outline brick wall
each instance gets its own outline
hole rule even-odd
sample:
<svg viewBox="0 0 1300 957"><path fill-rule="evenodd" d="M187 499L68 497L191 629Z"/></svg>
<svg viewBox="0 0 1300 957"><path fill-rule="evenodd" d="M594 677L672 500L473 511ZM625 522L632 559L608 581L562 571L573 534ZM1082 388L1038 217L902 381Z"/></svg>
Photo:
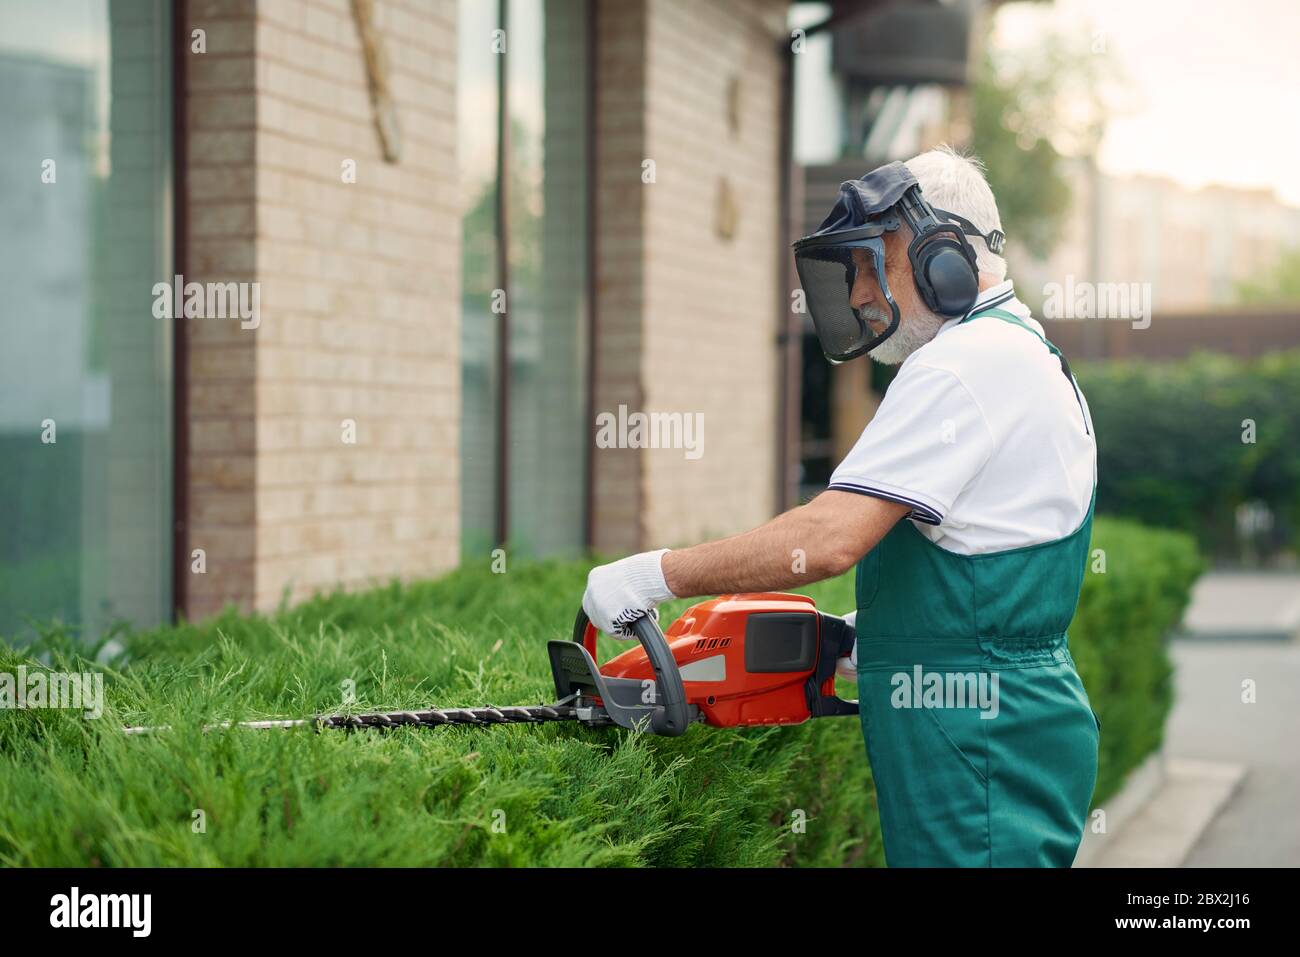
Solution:
<svg viewBox="0 0 1300 957"><path fill-rule="evenodd" d="M254 595L256 539L255 488L256 334L239 328L238 322L183 321L188 344L188 435L186 528L189 548L204 550L207 571L187 578L186 613L192 618L206 617L230 601L251 608ZM187 226L184 261L179 264L187 280L255 282L255 181L256 93L254 85L255 20L252 3L235 4L189 0L189 30L205 30L206 52L178 51L177 69L184 69L188 91L185 110L187 164L185 190ZM189 555L174 557L190 567Z"/></svg>
<svg viewBox="0 0 1300 957"><path fill-rule="evenodd" d="M676 0L606 3L600 3L598 74L598 308L596 410L613 412L621 401L633 409L704 414L703 456L691 461L681 449L595 451L596 546L616 550L685 543L747 529L771 516L774 507L777 424L777 304L780 59L776 48L784 33L785 2L732 0L706 4ZM735 229L729 238L719 234L719 206L734 202ZM642 160L654 160L656 182L641 184ZM738 90L732 126L729 87L734 81Z"/></svg>
<svg viewBox="0 0 1300 957"><path fill-rule="evenodd" d="M597 138L595 271L597 327L595 333L596 366L592 405L597 412L616 411L621 403L632 409L644 408L642 364L646 272L643 239L647 190L641 178L646 151L646 111L647 3L622 0L597 0L595 132ZM632 551L642 546L643 473L644 452L616 449L593 449L592 503L594 547L612 553Z"/></svg>
<svg viewBox="0 0 1300 957"><path fill-rule="evenodd" d="M455 0L379 0L377 14L402 127L403 156L397 165L383 162L368 99L364 58L348 0L188 0L189 25L207 30L207 53L187 54L188 222L186 277L193 281L258 281L261 291L261 328L242 330L237 321L189 321L189 545L207 552L207 573L189 577L188 614L201 617L229 602L262 609L336 586L437 573L455 564L459 551L459 347L460 199L456 185ZM600 9L597 60L597 359L594 407L704 414L704 455L690 460L682 450L597 450L594 489L596 547L616 551L735 532L765 520L773 510L776 424L779 92L784 0L697 5L681 0L596 0ZM356 160L357 183L342 182L343 161ZM356 422L356 445L343 442L343 420ZM655 162L656 183L640 181L645 159ZM735 220L731 235L721 234L726 202Z"/></svg>
<svg viewBox="0 0 1300 957"><path fill-rule="evenodd" d="M349 0L189 0L190 25L207 30L207 53L188 55L189 238L187 280L257 280L261 289L261 325L249 331L234 321L190 321L189 538L207 551L207 573L190 578L188 613L199 618L231 600L244 607L271 608L286 594L295 601L321 589L439 573L455 564L459 549L459 269L460 216L455 159L455 0L379 0L375 11L401 125L402 157L397 164L384 163L369 104L364 56ZM343 182L343 162L356 163L356 183ZM345 442L344 420L355 422L355 445Z"/></svg>

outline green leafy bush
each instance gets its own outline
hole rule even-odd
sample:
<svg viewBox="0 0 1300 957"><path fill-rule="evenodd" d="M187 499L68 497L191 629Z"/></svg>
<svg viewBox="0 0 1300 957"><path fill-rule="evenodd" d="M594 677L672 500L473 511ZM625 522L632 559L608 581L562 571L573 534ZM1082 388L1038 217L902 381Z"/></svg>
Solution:
<svg viewBox="0 0 1300 957"><path fill-rule="evenodd" d="M1099 451L1098 509L1108 514L1128 516L1148 524L1181 529L1196 535L1205 551L1222 558L1241 559L1251 543L1238 541L1234 516L1239 505L1254 501L1265 503L1275 519L1276 534L1258 544L1265 552L1300 548L1300 386L1300 351L1289 351L1249 360L1202 352L1184 360L1167 362L1123 361L1077 364L1076 370L1094 417Z"/></svg>
<svg viewBox="0 0 1300 957"><path fill-rule="evenodd" d="M342 682L352 680L359 709L544 702L553 698L544 640L567 635L585 577L585 562L515 564L505 576L467 567L436 581L326 597L268 616L223 615L209 622L117 637L126 650L98 649L108 668L105 715L97 722L60 710L0 712L0 865L148 865L880 865L883 860L870 773L858 724L852 718L817 720L798 727L737 730L697 727L677 740L566 725L396 730L388 733L200 732L201 724L231 718L312 714L340 708ZM1103 795L1158 742L1168 704L1168 663L1159 637L1177 618L1197 568L1189 541L1099 520L1095 540L1108 554L1107 574L1089 576L1071 644L1103 725ZM0 644L0 671L13 672L34 655L60 671L89 670L88 651L66 632L52 631L22 653ZM852 608L852 574L807 589L823 608L840 613ZM135 723L170 723L168 733L126 739L118 728ZM680 601L662 610L667 621L689 603ZM604 655L620 643L603 638Z"/></svg>
<svg viewBox="0 0 1300 957"><path fill-rule="evenodd" d="M1078 609L1070 629L1070 647L1078 670L1102 726L1098 778L1093 804L1106 800L1119 789L1126 775L1162 744L1165 721L1173 704L1172 665L1166 650L1167 634L1181 619L1189 601L1191 587L1204 569L1193 539L1187 534L1150 528L1132 522L1101 517L1095 521L1089 572L1085 575Z"/></svg>

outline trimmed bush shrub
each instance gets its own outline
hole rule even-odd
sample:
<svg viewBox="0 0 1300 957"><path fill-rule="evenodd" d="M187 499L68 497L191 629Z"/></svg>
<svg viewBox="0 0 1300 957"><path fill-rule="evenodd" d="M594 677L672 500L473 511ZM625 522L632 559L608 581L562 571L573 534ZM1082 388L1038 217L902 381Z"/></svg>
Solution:
<svg viewBox="0 0 1300 957"><path fill-rule="evenodd" d="M1095 520L1090 571L1085 575L1079 606L1070 629L1070 650L1102 727L1098 778L1093 805L1110 798L1120 787L1125 776L1162 744L1165 722L1173 703L1172 664L1165 648L1168 634L1181 620L1190 598L1191 588L1205 567L1191 536L1104 517Z"/></svg>
<svg viewBox="0 0 1300 957"><path fill-rule="evenodd" d="M1097 502L1098 511L1193 533L1208 554L1239 561L1254 548L1266 553L1300 550L1300 380L1299 349L1248 360L1204 352L1178 362L1118 361L1076 364L1076 371L1092 411L1098 440L1101 481ZM1263 502L1276 520L1273 533L1254 543L1237 540L1235 510L1245 502Z"/></svg>
<svg viewBox="0 0 1300 957"><path fill-rule="evenodd" d="M201 732L201 724L232 718L298 715L337 710L348 688L363 709L545 702L553 698L544 640L568 635L584 582L587 562L515 564L505 576L467 567L434 582L327 596L269 616L225 615L205 623L117 637L125 651L84 648L69 634L51 629L22 653L0 644L0 673L37 663L68 672L96 669L83 655L107 659L106 712L98 722L62 710L0 713L0 864L15 866L156 865L690 865L694 866L879 865L883 860L870 773L857 720L828 718L789 728L732 730L698 727L676 740L568 725L395 730L387 733ZM1071 644L1103 727L1100 800L1158 743L1169 704L1169 667L1161 636L1177 620L1199 566L1186 537L1100 520L1094 542L1106 552L1107 572L1088 576ZM852 574L807 589L827 611L852 609ZM167 733L126 739L119 728L132 723L170 723ZM689 603L678 601L661 612L668 621ZM621 643L601 638L604 656Z"/></svg>

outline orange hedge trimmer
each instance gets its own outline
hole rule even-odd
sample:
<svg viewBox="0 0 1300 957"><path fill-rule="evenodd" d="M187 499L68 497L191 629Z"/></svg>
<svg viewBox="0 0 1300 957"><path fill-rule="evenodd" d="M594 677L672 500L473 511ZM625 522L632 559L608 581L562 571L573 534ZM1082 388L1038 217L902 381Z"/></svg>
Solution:
<svg viewBox="0 0 1300 957"><path fill-rule="evenodd" d="M558 701L549 705L436 709L227 723L216 727L350 729L578 721L590 726L614 725L670 736L680 735L695 721L718 727L799 724L810 718L858 714L858 702L839 699L834 692L836 660L853 648L854 626L839 617L818 612L812 599L791 593L728 594L690 607L664 633L653 616L643 616L632 625L640 644L598 667L595 660L597 632L584 612L579 611L571 640L551 639L548 649ZM155 726L125 728L128 734L162 730Z"/></svg>

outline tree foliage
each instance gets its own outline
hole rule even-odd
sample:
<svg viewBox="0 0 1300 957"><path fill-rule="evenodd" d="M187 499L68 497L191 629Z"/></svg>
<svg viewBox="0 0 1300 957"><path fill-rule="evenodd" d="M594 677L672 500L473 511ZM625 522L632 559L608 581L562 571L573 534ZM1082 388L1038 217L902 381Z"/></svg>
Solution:
<svg viewBox="0 0 1300 957"><path fill-rule="evenodd" d="M1030 51L997 51L989 41L984 44L985 54L972 89L972 147L986 166L988 179L997 199L1005 233L1032 255L1045 258L1058 237L1073 196L1065 168L1066 155L1092 155L1101 137L1108 109L1103 104L1100 77L1106 60L1102 54L1081 50L1059 36L1047 36Z"/></svg>
<svg viewBox="0 0 1300 957"><path fill-rule="evenodd" d="M1291 248L1282 254L1271 270L1261 277L1240 283L1237 288L1237 297L1240 302L1248 304L1279 304L1300 303L1300 248Z"/></svg>

